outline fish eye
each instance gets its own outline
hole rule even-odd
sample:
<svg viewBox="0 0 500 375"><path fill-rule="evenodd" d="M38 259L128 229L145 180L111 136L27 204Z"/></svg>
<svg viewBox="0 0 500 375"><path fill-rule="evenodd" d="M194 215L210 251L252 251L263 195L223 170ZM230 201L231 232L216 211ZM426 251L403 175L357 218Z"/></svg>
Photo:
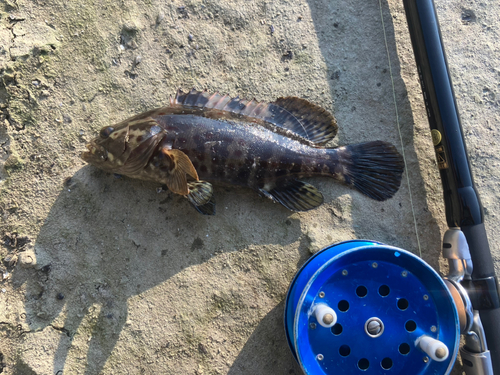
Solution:
<svg viewBox="0 0 500 375"><path fill-rule="evenodd" d="M110 135L114 130L114 128L112 127L105 127L100 130L100 137L104 139L108 138Z"/></svg>

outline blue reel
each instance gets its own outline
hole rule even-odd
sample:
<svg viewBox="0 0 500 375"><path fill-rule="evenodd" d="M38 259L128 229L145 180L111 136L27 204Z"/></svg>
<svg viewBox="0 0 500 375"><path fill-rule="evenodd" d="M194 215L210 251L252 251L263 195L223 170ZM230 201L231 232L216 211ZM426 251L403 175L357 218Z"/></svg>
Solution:
<svg viewBox="0 0 500 375"><path fill-rule="evenodd" d="M458 312L452 297L443 279L421 259L409 252L372 241L356 240L330 246L317 253L307 261L294 278L287 294L285 310L285 329L289 345L296 359L306 374L447 374L451 371L459 349L460 330Z"/></svg>

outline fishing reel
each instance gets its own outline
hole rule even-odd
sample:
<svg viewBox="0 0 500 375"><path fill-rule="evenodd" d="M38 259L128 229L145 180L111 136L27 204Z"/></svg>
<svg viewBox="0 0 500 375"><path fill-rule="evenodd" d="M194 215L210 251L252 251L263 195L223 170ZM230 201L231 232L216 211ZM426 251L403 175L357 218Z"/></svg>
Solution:
<svg viewBox="0 0 500 375"><path fill-rule="evenodd" d="M424 261L410 252L373 241L361 240L348 241L330 246L312 256L296 275L287 294L285 310L285 330L290 348L305 374L417 374L450 374L460 349L463 364L468 375L493 374L483 330L477 312L473 311L471 301L461 282L470 278L472 267L467 243L463 234L459 229L449 229L444 238L443 255L449 260L450 274L443 279ZM459 349L460 334L465 334L465 345Z"/></svg>

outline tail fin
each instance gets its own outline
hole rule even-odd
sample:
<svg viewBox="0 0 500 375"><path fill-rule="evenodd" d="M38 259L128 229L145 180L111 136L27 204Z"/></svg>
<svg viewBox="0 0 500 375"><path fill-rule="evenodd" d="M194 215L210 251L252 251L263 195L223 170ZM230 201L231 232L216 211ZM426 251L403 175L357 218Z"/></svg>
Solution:
<svg viewBox="0 0 500 375"><path fill-rule="evenodd" d="M404 169L404 162L402 157L393 145L389 143L381 141L374 141L353 145L347 146L335 149L339 154L340 161L343 172L343 176L347 185L353 186L361 192L369 197L379 201L383 201L392 197L399 189Z"/></svg>

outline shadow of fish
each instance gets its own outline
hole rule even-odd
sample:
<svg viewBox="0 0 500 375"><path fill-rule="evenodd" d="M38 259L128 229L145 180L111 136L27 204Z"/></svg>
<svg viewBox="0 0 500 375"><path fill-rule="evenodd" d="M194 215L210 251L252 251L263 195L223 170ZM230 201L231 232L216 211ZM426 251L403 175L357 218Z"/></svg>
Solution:
<svg viewBox="0 0 500 375"><path fill-rule="evenodd" d="M393 145L382 141L376 141L334 148L326 148L325 144L337 134L337 126L334 117L325 110L305 100L294 97L280 98L271 103L244 100L217 93L213 94L192 90L188 94L179 90L168 106L148 111L115 125L102 128L99 135L87 145L88 151L80 155L85 161L106 171L144 180L151 180L165 184L173 192L187 197L189 201L200 213L215 214L215 203L211 181L219 181L248 187L294 211L306 211L323 204L323 195L313 186L298 179L305 177L316 176L327 176L354 187L371 198L382 201L392 197L399 188L404 165L402 158Z"/></svg>

